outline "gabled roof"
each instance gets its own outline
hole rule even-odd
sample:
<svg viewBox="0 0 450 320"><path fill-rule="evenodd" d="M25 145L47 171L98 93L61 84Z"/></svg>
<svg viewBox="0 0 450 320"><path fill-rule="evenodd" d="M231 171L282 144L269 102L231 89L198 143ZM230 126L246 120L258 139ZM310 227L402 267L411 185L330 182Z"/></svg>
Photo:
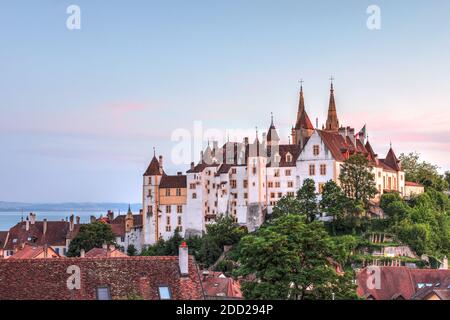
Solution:
<svg viewBox="0 0 450 320"><path fill-rule="evenodd" d="M342 161L340 162L347 160L345 155L347 151L348 153L351 147L348 144L347 140L343 138L343 136L338 133L330 132L322 130L316 130L324 143L336 161Z"/></svg>
<svg viewBox="0 0 450 320"><path fill-rule="evenodd" d="M215 272L209 271L208 274L202 275L202 283L206 297L217 298L219 297L226 298L242 299L243 297L240 287L239 282L231 278L225 276L220 272Z"/></svg>
<svg viewBox="0 0 450 320"><path fill-rule="evenodd" d="M126 254L115 248L114 249L100 248L94 248L90 250L85 254L85 257L90 258L106 258L111 257L115 258L120 257L128 257Z"/></svg>
<svg viewBox="0 0 450 320"><path fill-rule="evenodd" d="M375 284L372 289L367 286L367 281L370 275L367 271L367 268L362 269L357 276L357 285L358 283L357 294L362 297L365 296L371 296L377 300L389 300L397 296L397 297L401 296L407 300L411 299L418 290L421 289L420 285L430 285L434 286L439 283L443 283L450 275L450 270L422 269L412 269L405 267L378 267L380 279L380 286L377 290Z"/></svg>
<svg viewBox="0 0 450 320"><path fill-rule="evenodd" d="M186 188L186 175L164 175L161 179L159 186L161 188Z"/></svg>
<svg viewBox="0 0 450 320"><path fill-rule="evenodd" d="M180 273L178 256L160 256L156 257L97 258L65 258L61 259L19 260L4 259L0 260L0 281L1 285L0 300L96 300L96 288L108 286L112 299L125 299L132 295L137 295L145 299L159 299L159 286L167 286L173 300L189 300L204 299L200 276L194 258L189 256L188 264L189 272L187 277L182 277ZM79 290L71 290L67 288L68 268L74 266L79 267L82 277Z"/></svg>
<svg viewBox="0 0 450 320"><path fill-rule="evenodd" d="M274 151L277 151L277 149L276 148L272 149L268 149L270 150L270 162L266 163L268 167L292 167L296 166L296 161L299 155L301 150L301 146L296 144L289 144L285 145L278 145L278 152L278 153L280 157L280 161L279 163L275 163L275 156ZM287 162L287 155L291 153L291 161Z"/></svg>
<svg viewBox="0 0 450 320"><path fill-rule="evenodd" d="M47 230L45 234L43 234L43 229L44 221L37 221L33 224L29 221L29 231L26 230L26 220L17 224L10 229L7 243L5 245L5 249L12 250L22 244L31 242L35 245L64 246L66 245L66 239L72 239L77 233L80 226L79 224L74 224L74 230L70 232L70 222L64 221L47 221Z"/></svg>
<svg viewBox="0 0 450 320"><path fill-rule="evenodd" d="M384 163L388 165L388 166L392 168L396 171L400 171L401 169L400 162L397 158L392 148L392 146L389 150L387 155L385 159L384 158Z"/></svg>
<svg viewBox="0 0 450 320"><path fill-rule="evenodd" d="M159 175L161 174L160 169L160 164L156 157L157 156L154 156L151 161L147 169L144 174L144 176Z"/></svg>
<svg viewBox="0 0 450 320"><path fill-rule="evenodd" d="M10 257L8 258L11 259L34 259L38 258L39 255L43 255L45 252L46 249L47 251L47 257L44 258L60 258L59 254L50 247L38 246L32 246L28 244L25 244L25 245Z"/></svg>
<svg viewBox="0 0 450 320"><path fill-rule="evenodd" d="M133 217L133 225L134 227L138 226L142 226L142 215L138 214L134 214ZM113 224L121 224L125 225L125 220L127 215L119 215L110 223Z"/></svg>

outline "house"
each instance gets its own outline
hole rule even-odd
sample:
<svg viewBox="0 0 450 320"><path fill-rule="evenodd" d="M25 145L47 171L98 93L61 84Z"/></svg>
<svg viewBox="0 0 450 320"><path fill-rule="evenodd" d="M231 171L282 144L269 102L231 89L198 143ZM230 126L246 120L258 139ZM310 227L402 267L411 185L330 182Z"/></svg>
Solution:
<svg viewBox="0 0 450 320"><path fill-rule="evenodd" d="M42 246L35 246L27 244L23 244L13 255L8 258L11 259L45 259L60 258L60 256L53 248L46 245Z"/></svg>
<svg viewBox="0 0 450 320"><path fill-rule="evenodd" d="M202 274L202 282L205 298L210 300L219 299L229 300L234 299L242 299L243 297L240 287L240 283L237 281L229 277L226 277L222 272L204 271Z"/></svg>
<svg viewBox="0 0 450 320"><path fill-rule="evenodd" d="M419 194L424 193L425 189L424 186L418 183L414 182L406 181L405 184L405 197L407 197L409 198Z"/></svg>
<svg viewBox="0 0 450 320"><path fill-rule="evenodd" d="M78 233L80 226L80 218L72 215L68 221L47 221L47 219L43 219L43 221L36 221L36 214L30 213L25 220L18 223L9 230L3 245L3 254L4 258L9 258L25 244L29 244L33 246L47 246L52 248L58 255L65 256L68 250L70 242Z"/></svg>
<svg viewBox="0 0 450 320"><path fill-rule="evenodd" d="M127 255L119 250L113 246L109 246L105 245L101 248L94 248L85 253L81 250L81 257L92 258L104 258L111 257L115 258L118 257L128 257Z"/></svg>
<svg viewBox="0 0 450 320"><path fill-rule="evenodd" d="M179 247L179 257L173 256L145 257L109 258L88 258L40 259L29 260L15 259L4 259L0 261L0 300L86 300L135 299L158 300L156 299L195 300L204 299L200 276L194 258L188 255L188 247L184 244Z"/></svg>
<svg viewBox="0 0 450 320"><path fill-rule="evenodd" d="M115 236L116 243L126 252L130 246L134 246L138 254L142 251L143 237L143 232L142 213L138 214L133 214L129 205L128 211L126 215L119 215L114 218L114 213L111 211L108 212L108 219L106 223L110 223L113 232Z"/></svg>
<svg viewBox="0 0 450 320"><path fill-rule="evenodd" d="M450 270L446 269L412 269L405 267L386 267L368 267L361 270L357 276L357 293L360 297L372 300L410 300L424 288L429 288L440 289L443 283L447 283L450 278Z"/></svg>

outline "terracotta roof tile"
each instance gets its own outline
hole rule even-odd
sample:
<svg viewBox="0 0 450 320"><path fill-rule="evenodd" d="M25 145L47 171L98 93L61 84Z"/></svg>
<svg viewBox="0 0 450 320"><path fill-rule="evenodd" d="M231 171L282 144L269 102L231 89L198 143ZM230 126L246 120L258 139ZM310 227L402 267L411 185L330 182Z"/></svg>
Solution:
<svg viewBox="0 0 450 320"><path fill-rule="evenodd" d="M138 295L146 299L159 299L158 286L168 286L173 300L204 299L201 282L196 263L193 257L189 257L189 276L184 278L180 276L178 257L166 257L138 257L116 258L79 258L18 260L4 259L0 261L0 281L1 285L0 300L92 300L96 299L96 288L103 286L109 286L112 299L123 299L131 295ZM81 275L80 290L68 290L67 281L70 276L67 272L69 266L75 266L79 268Z"/></svg>
<svg viewBox="0 0 450 320"><path fill-rule="evenodd" d="M161 188L186 188L186 175L164 175L161 179L159 186Z"/></svg>

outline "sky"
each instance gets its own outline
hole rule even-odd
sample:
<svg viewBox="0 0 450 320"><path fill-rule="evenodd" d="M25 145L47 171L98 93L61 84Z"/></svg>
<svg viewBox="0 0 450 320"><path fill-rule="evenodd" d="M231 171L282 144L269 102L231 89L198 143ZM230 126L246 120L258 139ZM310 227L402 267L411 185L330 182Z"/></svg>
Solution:
<svg viewBox="0 0 450 320"><path fill-rule="evenodd" d="M306 109L313 123L317 117L320 125L325 122L329 91L329 77L333 74L339 123L360 129L366 123L371 143L381 158L388 152L390 140L397 154L418 151L423 159L439 165L441 171L450 170L450 19L450 2L446 0L420 1L345 0L341 1L259 0L189 0L142 1L70 0L9 1L1 0L0 9L0 201L48 202L85 201L139 202L142 197L142 175L153 155L153 148L164 157L164 166L167 173L186 170L189 166L171 162L171 154L177 142L171 139L173 132L181 128L192 132L195 121L200 121L204 129L246 129L254 135L256 125L260 134L269 127L271 111L283 141L288 142L289 129L295 122L300 78L304 80ZM81 30L69 30L66 25L68 5L77 4L81 10ZM367 26L369 4L380 7L381 29L372 31Z"/></svg>

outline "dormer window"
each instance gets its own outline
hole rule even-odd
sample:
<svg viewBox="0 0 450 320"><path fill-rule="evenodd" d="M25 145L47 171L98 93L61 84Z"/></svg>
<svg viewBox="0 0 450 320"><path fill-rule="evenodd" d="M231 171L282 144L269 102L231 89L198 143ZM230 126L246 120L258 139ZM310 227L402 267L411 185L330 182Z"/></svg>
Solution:
<svg viewBox="0 0 450 320"><path fill-rule="evenodd" d="M287 153L286 158L286 162L291 162L292 160L292 155L289 153Z"/></svg>
<svg viewBox="0 0 450 320"><path fill-rule="evenodd" d="M161 300L171 300L171 294L168 286L159 286L158 289L159 296Z"/></svg>
<svg viewBox="0 0 450 320"><path fill-rule="evenodd" d="M280 155L277 153L276 153L274 157L274 159L275 163L279 163L281 159Z"/></svg>

